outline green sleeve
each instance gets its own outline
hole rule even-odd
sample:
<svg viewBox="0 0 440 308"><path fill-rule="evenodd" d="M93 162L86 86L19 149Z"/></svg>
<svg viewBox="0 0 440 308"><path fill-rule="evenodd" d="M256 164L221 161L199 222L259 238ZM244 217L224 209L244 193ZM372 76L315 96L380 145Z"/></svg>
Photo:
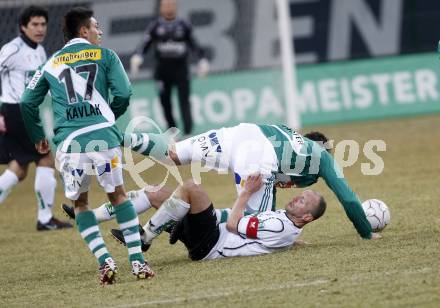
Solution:
<svg viewBox="0 0 440 308"><path fill-rule="evenodd" d="M372 231L371 226L366 217L359 200L355 193L354 193L341 173L337 164L328 152L324 151L321 155L320 166L320 175L325 181L328 186L335 194L343 206L347 215L362 238L369 239L371 236Z"/></svg>
<svg viewBox="0 0 440 308"><path fill-rule="evenodd" d="M113 100L110 106L114 114L116 119L120 117L123 113L124 114L129 104L130 98L132 94L131 85L129 81L128 77L118 56L113 51L109 50L110 66L109 65L108 78L110 91L113 96Z"/></svg>
<svg viewBox="0 0 440 308"><path fill-rule="evenodd" d="M29 137L34 144L38 143L40 141L45 138L45 134L43 128L39 114L39 105L43 102L46 95L49 89L48 83L44 75L44 70L37 70L32 79L25 90L21 98L20 107L24 123Z"/></svg>

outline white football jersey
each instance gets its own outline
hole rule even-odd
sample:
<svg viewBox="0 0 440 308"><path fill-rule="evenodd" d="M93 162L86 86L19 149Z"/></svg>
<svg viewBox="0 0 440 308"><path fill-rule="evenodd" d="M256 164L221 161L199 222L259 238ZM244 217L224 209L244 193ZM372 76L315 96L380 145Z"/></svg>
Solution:
<svg viewBox="0 0 440 308"><path fill-rule="evenodd" d="M0 102L7 103L19 103L22 95L26 86L33 76L38 67L46 61L47 57L44 48L40 44L34 49L25 43L21 37L18 37L3 46L0 51L0 72L2 89L1 93Z"/></svg>
<svg viewBox="0 0 440 308"><path fill-rule="evenodd" d="M274 173L278 171L278 162L276 153L271 142L263 133L258 125L247 123L242 123L236 126L209 131L192 137L175 144L177 154L181 163L186 164L193 163L192 168L193 172L197 170L197 162L200 162L202 167L212 170L216 170L220 173L224 173L228 170L233 171L238 196L243 191L245 180L249 174L257 172L262 173L264 185L256 192L252 195L246 205L246 211L253 212L264 212L273 208L273 189Z"/></svg>
<svg viewBox="0 0 440 308"><path fill-rule="evenodd" d="M214 259L226 257L245 256L249 256L269 253L292 246L301 233L302 229L295 226L291 220L286 215L286 210L280 210L276 211L269 211L260 213L257 215L250 215L243 217L239 222L238 229L239 234L230 233L226 228L226 223L219 224L220 232L220 236L218 241L211 251L204 259Z"/></svg>

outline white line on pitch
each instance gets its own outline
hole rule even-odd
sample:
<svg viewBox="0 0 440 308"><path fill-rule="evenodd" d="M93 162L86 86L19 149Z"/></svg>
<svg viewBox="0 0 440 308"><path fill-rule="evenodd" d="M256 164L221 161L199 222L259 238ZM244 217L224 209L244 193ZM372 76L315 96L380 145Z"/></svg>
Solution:
<svg viewBox="0 0 440 308"><path fill-rule="evenodd" d="M232 291L218 292L205 295L197 296L179 297L171 299L158 300L152 301L147 301L139 303L126 304L122 305L114 306L114 308L127 308L144 306L151 305L170 304L174 304L183 302L187 301L200 300L230 296L239 293L246 292L246 294L252 293L256 293L264 291L270 291L286 289L304 287L329 283L331 280L321 279L317 280L308 282L300 283L280 284L280 285L267 286L263 288Z"/></svg>

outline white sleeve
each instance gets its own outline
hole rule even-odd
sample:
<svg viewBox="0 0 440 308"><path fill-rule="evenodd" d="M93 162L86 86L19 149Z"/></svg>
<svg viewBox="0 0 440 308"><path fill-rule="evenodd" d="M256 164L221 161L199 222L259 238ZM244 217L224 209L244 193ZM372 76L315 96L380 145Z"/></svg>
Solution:
<svg viewBox="0 0 440 308"><path fill-rule="evenodd" d="M258 240L263 245L267 247L277 248L292 245L294 241L299 235L301 232L298 228L293 228L291 223L279 218L271 212L265 212L267 213L262 213L256 216L246 216L241 219L238 224L238 231L240 235L245 238L254 239Z"/></svg>
<svg viewBox="0 0 440 308"><path fill-rule="evenodd" d="M19 50L18 46L14 44L5 44L0 51L0 72L8 68L11 69L13 64L13 57Z"/></svg>
<svg viewBox="0 0 440 308"><path fill-rule="evenodd" d="M43 58L44 59L43 63L46 63L47 61L47 56L46 52L44 48L42 48L42 52Z"/></svg>

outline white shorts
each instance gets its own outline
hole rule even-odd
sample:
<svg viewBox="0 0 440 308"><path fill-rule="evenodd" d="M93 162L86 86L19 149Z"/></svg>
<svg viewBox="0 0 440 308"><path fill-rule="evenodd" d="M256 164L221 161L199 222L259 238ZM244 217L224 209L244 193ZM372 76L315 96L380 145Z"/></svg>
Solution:
<svg viewBox="0 0 440 308"><path fill-rule="evenodd" d="M255 193L251 197L246 207L246 211L266 211L272 209L273 196L274 176L278 168L278 163L276 154L272 144L262 132L258 126L254 124L243 123L237 126L209 131L182 141L176 144L176 152L179 159L182 164L198 163L201 162L203 167L213 170L222 171L231 170L234 174L237 192L238 196L243 189L247 176L258 171L264 176L264 185Z"/></svg>
<svg viewBox="0 0 440 308"><path fill-rule="evenodd" d="M60 172L63 180L65 195L69 200L77 200L80 194L89 191L90 181L92 176L96 176L98 182L104 189L106 193L111 193L115 191L115 187L119 186L123 184L122 167L121 160L122 156L120 148L119 147L100 152L76 153L65 153L57 150L56 159L57 168Z"/></svg>
<svg viewBox="0 0 440 308"><path fill-rule="evenodd" d="M194 163L201 163L201 166L210 170L222 171L226 171L230 169L230 156L228 144L231 143L224 139L224 128L217 130L213 130L197 135L176 143L176 152L179 159L180 163L184 165Z"/></svg>

